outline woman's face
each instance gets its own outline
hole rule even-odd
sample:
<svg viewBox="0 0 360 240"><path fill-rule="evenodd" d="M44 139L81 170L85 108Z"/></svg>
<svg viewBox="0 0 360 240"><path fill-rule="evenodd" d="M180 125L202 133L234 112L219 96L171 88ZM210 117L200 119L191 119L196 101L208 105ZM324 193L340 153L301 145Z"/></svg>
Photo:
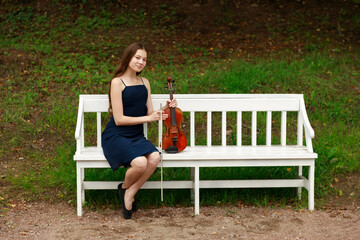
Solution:
<svg viewBox="0 0 360 240"><path fill-rule="evenodd" d="M136 53L132 58L129 64L129 66L133 71L138 72L142 71L145 66L146 66L147 58L147 53L145 50L139 49Z"/></svg>

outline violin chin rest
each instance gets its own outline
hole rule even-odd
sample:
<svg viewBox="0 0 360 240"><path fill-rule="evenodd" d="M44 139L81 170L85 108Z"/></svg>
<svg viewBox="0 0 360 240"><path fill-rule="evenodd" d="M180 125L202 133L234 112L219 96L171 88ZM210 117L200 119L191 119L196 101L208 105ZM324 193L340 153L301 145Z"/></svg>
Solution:
<svg viewBox="0 0 360 240"><path fill-rule="evenodd" d="M178 148L175 146L171 146L167 148L166 147L165 152L172 154L175 153L178 153Z"/></svg>

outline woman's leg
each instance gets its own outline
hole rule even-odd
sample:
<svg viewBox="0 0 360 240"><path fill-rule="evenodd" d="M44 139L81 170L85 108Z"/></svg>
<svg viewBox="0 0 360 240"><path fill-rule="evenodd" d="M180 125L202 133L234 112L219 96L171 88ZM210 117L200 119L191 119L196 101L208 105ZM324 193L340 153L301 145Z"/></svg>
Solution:
<svg viewBox="0 0 360 240"><path fill-rule="evenodd" d="M134 159L131 163L131 167L126 171L124 182L122 185L123 190L124 189L128 189L132 185L143 175L147 168L147 158L145 157L139 157ZM126 209L131 210L132 203L134 200L133 196L129 195L127 190L125 193L124 200Z"/></svg>
<svg viewBox="0 0 360 240"><path fill-rule="evenodd" d="M143 175L147 168L147 158L145 157L138 157L131 161L131 166L126 172L124 181L123 186L123 188L128 188L133 184Z"/></svg>
<svg viewBox="0 0 360 240"><path fill-rule="evenodd" d="M149 178L155 170L160 160L160 156L159 152L153 152L145 157L141 157L134 159L131 163L131 167L126 173L124 182L123 187L127 189L124 196L125 206L129 211L132 207L132 202L134 201L134 197L137 192L141 187Z"/></svg>

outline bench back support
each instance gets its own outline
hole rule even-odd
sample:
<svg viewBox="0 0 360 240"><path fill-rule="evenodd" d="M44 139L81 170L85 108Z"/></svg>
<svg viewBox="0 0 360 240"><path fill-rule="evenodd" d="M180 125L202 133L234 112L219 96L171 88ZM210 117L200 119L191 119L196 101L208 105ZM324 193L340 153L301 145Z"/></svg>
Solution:
<svg viewBox="0 0 360 240"><path fill-rule="evenodd" d="M303 146L303 130L305 129L306 146L309 152L313 152L311 139L314 137L314 132L307 117L303 95L301 94L177 94L175 96L182 111L190 113L190 147L195 146L195 113L200 112L206 112L206 127L207 131L206 138L207 147L212 145L212 114L215 112L221 112L221 145L226 147L227 119L227 112L236 112L236 126L243 126L243 116L245 112L251 112L251 146L257 146L257 124L258 112L266 112L266 146L271 146L273 119L272 120L273 112L281 112L281 118L280 133L281 131L280 144L283 146L287 145L287 112L297 112L297 145ZM84 147L84 113L91 112L96 113L97 119L96 136L97 134L97 148L101 148L101 131L102 133L101 113L107 112L109 103L107 95L79 95L78 121L76 126L75 137L77 140L77 152L81 151ZM160 103L164 105L169 96L166 94L152 94L154 109L160 109ZM237 139L237 146L242 146L242 127L237 127L236 133ZM158 139L161 139L162 130L159 123L158 135ZM144 124L144 133L147 137L147 124Z"/></svg>

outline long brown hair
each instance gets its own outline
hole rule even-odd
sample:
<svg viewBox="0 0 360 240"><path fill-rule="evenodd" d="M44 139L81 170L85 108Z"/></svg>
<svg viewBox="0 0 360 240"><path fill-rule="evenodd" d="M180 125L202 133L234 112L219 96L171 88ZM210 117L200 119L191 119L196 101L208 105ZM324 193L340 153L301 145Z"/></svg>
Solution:
<svg viewBox="0 0 360 240"><path fill-rule="evenodd" d="M111 101L111 95L110 97L111 91L111 85L112 79L113 79L120 76L124 74L128 67L131 60L135 55L138 49L139 50L140 49L146 51L145 47L141 44L137 42L135 42L128 46L125 50L120 63L115 72L112 78L109 83L109 90L108 94L109 100L109 107L108 112L110 117L111 115L112 106ZM136 75L139 75L141 72L142 71L138 72L137 71Z"/></svg>

